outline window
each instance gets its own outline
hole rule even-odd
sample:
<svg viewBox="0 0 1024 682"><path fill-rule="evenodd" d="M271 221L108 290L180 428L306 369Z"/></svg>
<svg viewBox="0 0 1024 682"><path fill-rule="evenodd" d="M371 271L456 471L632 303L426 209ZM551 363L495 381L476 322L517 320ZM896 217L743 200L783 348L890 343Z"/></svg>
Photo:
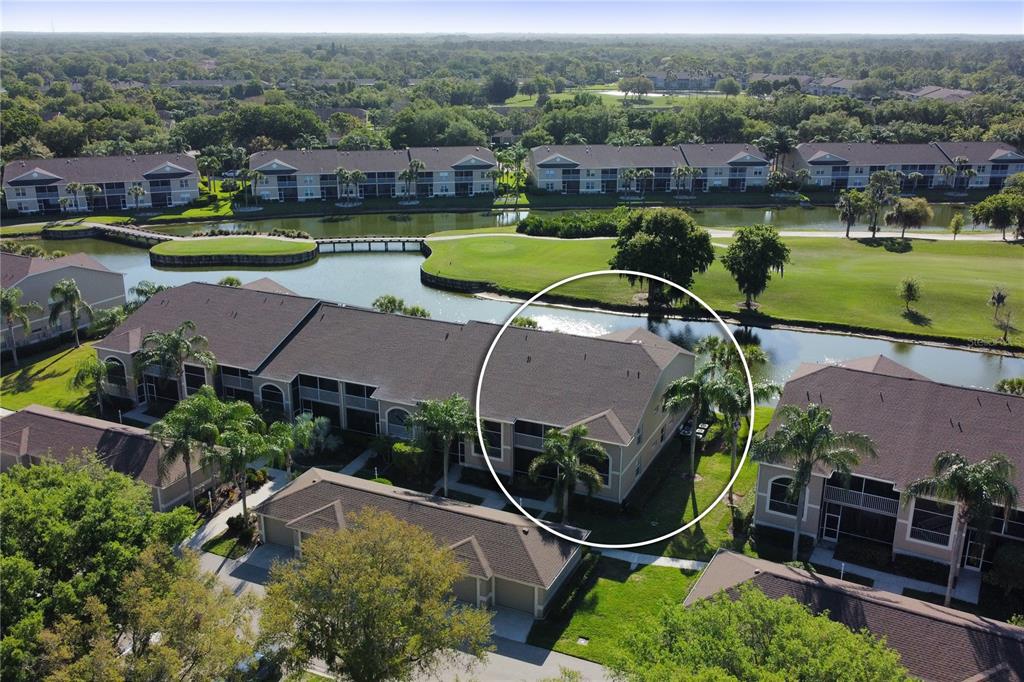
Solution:
<svg viewBox="0 0 1024 682"><path fill-rule="evenodd" d="M601 477L603 486L606 487L609 485L610 470L610 459L607 455L600 457L588 457L584 458L585 463L594 467L599 473ZM638 467L640 461L638 456L637 463Z"/></svg>
<svg viewBox="0 0 1024 682"><path fill-rule="evenodd" d="M771 511L791 516L796 516L797 512L797 505L791 498L789 492L789 488L793 481L790 478L784 477L773 479L770 484L768 508Z"/></svg>
<svg viewBox="0 0 1024 682"><path fill-rule="evenodd" d="M268 410L284 411L284 397L282 391L276 386L269 384L264 384L261 389L261 401L264 408Z"/></svg>
<svg viewBox="0 0 1024 682"><path fill-rule="evenodd" d="M204 385L206 380L204 368L190 365L185 365L184 373L185 381L186 395L191 395L195 393Z"/></svg>
<svg viewBox="0 0 1024 682"><path fill-rule="evenodd" d="M387 415L387 427L389 435L401 438L406 438L412 435L406 425L406 421L410 415L406 410L400 409L391 409Z"/></svg>
<svg viewBox="0 0 1024 682"><path fill-rule="evenodd" d="M123 386L127 386L126 372L124 364L118 358L108 358L105 360L107 371L107 382L112 385Z"/></svg>
<svg viewBox="0 0 1024 682"><path fill-rule="evenodd" d="M189 187L189 183L187 179L183 179L179 180L179 188L183 189L187 189Z"/></svg>
<svg viewBox="0 0 1024 682"><path fill-rule="evenodd" d="M487 420L481 421L481 428L486 445L488 456L494 459L501 459L502 455L502 429L500 423ZM478 439L473 437L473 450L475 454L482 455Z"/></svg>
<svg viewBox="0 0 1024 682"><path fill-rule="evenodd" d="M914 503L914 510L911 522L910 537L917 540L943 546L948 546L953 522L953 505L918 498Z"/></svg>
<svg viewBox="0 0 1024 682"><path fill-rule="evenodd" d="M370 398L375 388L359 384L351 383L346 382L344 386L346 395L355 397ZM333 382L335 387L328 390L338 391L337 382ZM323 385L320 385L321 389L325 389Z"/></svg>
<svg viewBox="0 0 1024 682"><path fill-rule="evenodd" d="M20 187L16 187L15 190L15 196L18 197L26 197L27 195L25 188Z"/></svg>

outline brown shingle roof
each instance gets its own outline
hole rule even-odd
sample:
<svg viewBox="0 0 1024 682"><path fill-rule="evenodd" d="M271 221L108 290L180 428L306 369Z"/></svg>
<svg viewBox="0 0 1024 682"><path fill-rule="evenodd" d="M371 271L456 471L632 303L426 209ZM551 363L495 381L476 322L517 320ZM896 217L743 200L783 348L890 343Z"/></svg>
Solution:
<svg viewBox="0 0 1024 682"><path fill-rule="evenodd" d="M951 162L958 157L965 157L969 164L986 164L999 161L1013 163L1024 161L1024 157L1010 144L999 142L989 142L977 141L975 142L941 142L935 143Z"/></svg>
<svg viewBox="0 0 1024 682"><path fill-rule="evenodd" d="M933 143L888 144L835 142L836 143L800 143L794 151L808 163L824 163L835 164L844 161L853 166L889 165L900 164L928 164L940 166L949 164L949 160L939 147Z"/></svg>
<svg viewBox="0 0 1024 682"><path fill-rule="evenodd" d="M685 161L676 146L620 146L601 144L594 145L545 145L532 148L531 155L535 164L543 164L547 160L558 160L558 165L563 165L560 161L560 157L575 163L575 167L586 169L646 167L672 167L685 165Z"/></svg>
<svg viewBox="0 0 1024 682"><path fill-rule="evenodd" d="M827 610L830 618L855 630L866 628L876 636L885 638L887 646L899 652L902 663L913 676L933 682L953 682L1002 680L1013 682L1024 680L1024 629L913 599L732 552L718 552L695 584L684 602L687 606L725 590L734 596L736 587L743 583L753 583L770 598L791 597L817 613Z"/></svg>
<svg viewBox="0 0 1024 682"><path fill-rule="evenodd" d="M178 460L168 466L161 485L158 461L163 453L163 446L143 429L83 416L63 412L39 405L31 405L0 419L0 447L5 467L21 461L20 457L27 454L36 461L46 456L61 462L73 456L81 456L83 450L96 451L101 461L112 469L154 486L165 487L185 476L184 463Z"/></svg>
<svg viewBox="0 0 1024 682"><path fill-rule="evenodd" d="M370 506L430 532L440 544L452 548L458 558L466 563L468 574L487 579L493 574L504 578L547 588L552 584L579 550L577 545L542 531L520 515L430 496L337 473L314 468L305 472L286 487L256 508L257 513L286 522L291 527L308 533L322 528L338 528L337 513L357 513ZM586 531L562 528L564 532L573 532L585 537Z"/></svg>
<svg viewBox="0 0 1024 682"><path fill-rule="evenodd" d="M956 451L973 462L997 453L1007 456L1016 465L1016 486L1024 490L1024 450L1021 439L1024 428L1024 397L933 382L911 372L897 372L891 367L899 364L886 359L877 371L825 365L801 368L785 386L779 404L804 407L813 401L832 410L832 425L838 431L852 431L868 435L874 440L878 457L862 459L854 472L894 483L901 489L914 480L929 475L936 455L944 451ZM769 429L774 430L778 424L774 419Z"/></svg>
<svg viewBox="0 0 1024 682"><path fill-rule="evenodd" d="M249 282L242 285L242 288L252 290L278 294L293 295L298 295L293 291L282 285L269 277L264 277Z"/></svg>
<svg viewBox="0 0 1024 682"><path fill-rule="evenodd" d="M491 150L485 147L475 146L445 146L443 147L412 147L407 150L410 158L418 159L424 162L426 171L448 170L457 166L465 170L476 169L482 170L496 166L496 160Z"/></svg>
<svg viewBox="0 0 1024 682"><path fill-rule="evenodd" d="M732 165L757 165L768 166L768 161L764 154L756 147L752 145L737 143L723 143L721 144L683 144L678 145L686 161L686 165L697 167L710 167Z"/></svg>
<svg viewBox="0 0 1024 682"><path fill-rule="evenodd" d="M3 287L12 287L28 276L72 266L104 272L112 272L92 256L83 253L69 254L59 258L51 259L40 257L32 257L0 252L0 281Z"/></svg>
<svg viewBox="0 0 1024 682"><path fill-rule="evenodd" d="M405 150L340 151L328 149L315 150L277 150L257 152L249 157L249 168L266 170L274 161L286 164L302 174L333 174L338 167L367 172L399 172L408 167L408 156Z"/></svg>
<svg viewBox="0 0 1024 682"><path fill-rule="evenodd" d="M95 344L95 348L132 353L138 351L145 335L153 331L169 332L183 321L190 320L196 324L196 334L205 336L219 364L255 371L287 336L319 303L315 299L242 288L194 282L163 291L155 295L123 323Z"/></svg>
<svg viewBox="0 0 1024 682"><path fill-rule="evenodd" d="M166 164L173 164L192 174L198 174L195 158L183 153L126 156L86 157L17 160L7 164L4 170L4 183L8 185L20 177L30 173L37 169L57 177L63 182L75 181L82 182L118 182L143 181L143 174L159 168Z"/></svg>

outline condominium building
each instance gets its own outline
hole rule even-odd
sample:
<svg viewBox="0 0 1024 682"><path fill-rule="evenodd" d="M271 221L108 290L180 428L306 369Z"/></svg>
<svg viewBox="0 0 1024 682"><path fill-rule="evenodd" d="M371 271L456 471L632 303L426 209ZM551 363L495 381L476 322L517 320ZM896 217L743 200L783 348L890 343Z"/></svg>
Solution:
<svg viewBox="0 0 1024 682"><path fill-rule="evenodd" d="M248 400L266 410L290 417L305 412L328 418L335 428L406 439L413 435L406 421L424 399L443 399L455 393L472 400L482 359L500 327L482 322L454 323L390 314L267 291L193 283L159 293L96 345L98 356L117 370L111 373L111 390L138 403L176 400L210 383L223 395ZM669 381L693 373L694 355L638 327L594 338L533 330L511 329L502 337L489 364L480 402L488 454L495 469L508 478L522 477L542 447L545 433L581 424L610 456L595 463L605 484L594 494L610 501L622 502L674 432L683 415L664 411L661 398ZM195 322L196 332L205 336L218 362L214 371L187 363L181 386L149 367L136 377L133 358L147 332L170 330L183 319ZM451 457L466 466L487 469L476 437L454 445Z"/></svg>
<svg viewBox="0 0 1024 682"><path fill-rule="evenodd" d="M1024 156L1010 145L998 142L943 142L908 144L891 144L837 142L833 143L801 143L785 157L785 169L791 173L804 169L810 173L809 184L816 187L836 189L865 187L872 173L884 170L901 172L904 189L941 187L963 189L1000 188L1008 176L1024 171Z"/></svg>
<svg viewBox="0 0 1024 682"><path fill-rule="evenodd" d="M60 158L14 160L4 167L4 185L7 208L21 213L102 211L141 207L163 208L191 203L199 197L199 176L195 159L187 154L150 154L128 156ZM138 195L132 187L141 187L142 193Z"/></svg>
<svg viewBox="0 0 1024 682"><path fill-rule="evenodd" d="M567 194L598 193L612 193L632 190L662 192L674 190L705 191L712 189L728 189L739 191L765 184L769 163L765 155L754 146L743 144L685 144L673 146L555 145L545 145L531 148L528 163L532 182L538 190ZM646 177L635 177L630 171L650 171ZM693 168L689 174L678 174L676 168Z"/></svg>
<svg viewBox="0 0 1024 682"><path fill-rule="evenodd" d="M832 427L839 432L853 431L872 438L878 457L861 459L847 481L836 472L820 467L814 471L803 510L787 493L793 473L786 464L760 464L754 517L757 525L793 530L798 512L802 519L802 531L818 543L842 543L845 539L866 540L890 549L892 553L919 557L946 564L959 563L965 571L981 572L990 564L995 550L1004 543L1024 544L1024 505L1014 510L995 509L995 520L987 536L974 527L967 528L967 540L957 557L954 539L959 531L958 504L942 499L900 499L909 482L932 475L935 457L945 451L955 451L973 462L1001 453L1015 464L1015 486L1024 491L1024 397L934 382L882 355L835 365L802 364L786 384L779 403L804 408L812 402L832 411ZM773 420L769 433L779 425Z"/></svg>
<svg viewBox="0 0 1024 682"><path fill-rule="evenodd" d="M492 193L496 184L491 172L497 167L493 153L485 147L457 146L453 147L416 147L398 150L341 151L337 150L278 150L258 152L250 156L249 168L260 173L252 192L261 200L275 201L336 200L340 198L408 197L420 198L439 197L463 197ZM338 169L361 172L364 176L356 182L339 180ZM403 173L419 165L413 184L402 178Z"/></svg>

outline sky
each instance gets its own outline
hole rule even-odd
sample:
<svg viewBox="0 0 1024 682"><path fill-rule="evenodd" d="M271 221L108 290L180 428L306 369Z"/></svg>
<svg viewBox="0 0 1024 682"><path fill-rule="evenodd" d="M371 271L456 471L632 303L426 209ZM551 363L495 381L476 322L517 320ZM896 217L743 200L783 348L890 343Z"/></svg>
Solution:
<svg viewBox="0 0 1024 682"><path fill-rule="evenodd" d="M533 0L332 0L226 0L198 2L189 0L0 0L0 26L5 31L56 32L191 33L502 33L661 34L715 33L754 34L992 34L1024 36L1024 0L783 0L556 0L544 2Z"/></svg>

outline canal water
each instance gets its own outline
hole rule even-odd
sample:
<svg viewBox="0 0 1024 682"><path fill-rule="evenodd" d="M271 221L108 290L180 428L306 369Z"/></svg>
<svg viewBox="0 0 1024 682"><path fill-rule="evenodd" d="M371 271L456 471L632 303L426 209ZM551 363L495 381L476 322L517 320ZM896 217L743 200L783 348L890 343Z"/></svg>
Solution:
<svg viewBox="0 0 1024 682"><path fill-rule="evenodd" d="M389 293L403 298L410 305L420 305L429 310L434 318L455 321L478 320L502 323L516 308L514 303L470 297L425 287L419 281L419 267L423 259L417 254L384 253L326 254L313 264L266 273L259 270L157 270L151 267L145 250L98 240L80 240L62 243L46 242L43 247L89 252L112 270L124 272L127 288L145 279L168 285L197 281L215 282L228 274L237 276L244 282L267 275L299 294L368 307L378 295ZM1024 358L835 334L757 328L739 331L761 345L770 357L772 378L783 382L801 362L834 361L882 353L935 380L956 384L990 388L1001 378L1024 375ZM648 323L645 319L602 312L535 306L528 312L543 328L587 335L596 335ZM654 332L687 346L696 339L719 331L714 323L675 321L652 325Z"/></svg>
<svg viewBox="0 0 1024 682"><path fill-rule="evenodd" d="M340 215L312 217L278 218L178 225L158 229L173 234L188 235L195 231L215 228L225 230L253 230L266 232L276 229L303 230L315 238L375 235L400 236L421 236L445 230L482 228L515 224L517 213L511 212L476 211L478 212ZM689 210L699 224L711 228L725 228L762 223L775 225L781 229L806 230L845 230L832 207L806 207L772 208L728 207L693 208ZM967 225L970 226L969 210L962 206L945 204L932 205L934 217L924 229L945 229L955 213L963 214ZM544 215L551 215L557 211L545 211ZM519 211L517 215L525 215L527 211ZM864 225L858 225L857 229L864 229Z"/></svg>

